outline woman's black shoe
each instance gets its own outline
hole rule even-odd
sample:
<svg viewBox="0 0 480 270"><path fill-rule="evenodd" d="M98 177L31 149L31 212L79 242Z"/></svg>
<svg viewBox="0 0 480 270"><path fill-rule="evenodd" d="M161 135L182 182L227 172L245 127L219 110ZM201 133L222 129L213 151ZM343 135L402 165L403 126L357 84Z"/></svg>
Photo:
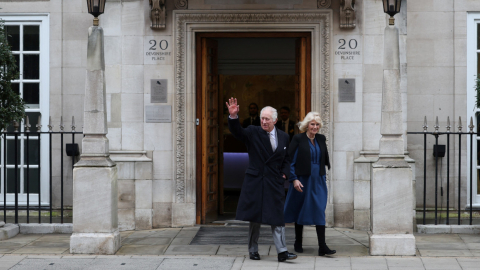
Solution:
<svg viewBox="0 0 480 270"><path fill-rule="evenodd" d="M296 242L294 244L294 250L299 253L303 253L303 249L302 244L300 244Z"/></svg>
<svg viewBox="0 0 480 270"><path fill-rule="evenodd" d="M319 256L332 255L336 253L336 250L330 250L326 244L323 244L319 249L318 254Z"/></svg>

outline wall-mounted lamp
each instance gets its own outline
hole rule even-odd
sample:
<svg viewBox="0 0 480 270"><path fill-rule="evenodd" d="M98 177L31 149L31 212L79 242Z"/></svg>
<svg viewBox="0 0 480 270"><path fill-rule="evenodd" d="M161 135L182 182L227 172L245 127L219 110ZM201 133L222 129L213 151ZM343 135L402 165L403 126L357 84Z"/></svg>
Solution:
<svg viewBox="0 0 480 270"><path fill-rule="evenodd" d="M398 13L400 12L401 2L403 0L383 0L384 12L390 15L389 21L389 25L394 25L395 20L393 16Z"/></svg>
<svg viewBox="0 0 480 270"><path fill-rule="evenodd" d="M98 16L104 13L105 5L106 0L87 0L88 12L89 13L95 17L93 21L93 25L96 26L98 26L99 25L99 21Z"/></svg>

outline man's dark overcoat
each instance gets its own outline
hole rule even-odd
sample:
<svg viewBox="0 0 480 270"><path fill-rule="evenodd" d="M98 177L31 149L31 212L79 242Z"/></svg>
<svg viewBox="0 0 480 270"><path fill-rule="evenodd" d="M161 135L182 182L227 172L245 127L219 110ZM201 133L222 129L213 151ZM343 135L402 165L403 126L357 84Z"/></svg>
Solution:
<svg viewBox="0 0 480 270"><path fill-rule="evenodd" d="M249 160L249 165L246 171L237 208L236 219L278 226L284 226L284 212L285 194L284 183L285 179L282 174L288 177L290 166L290 160L288 155L289 137L286 133L276 128L278 146L274 153L268 135L260 126L249 126L243 129L238 119L228 119L229 128L234 137L245 143L248 152Z"/></svg>

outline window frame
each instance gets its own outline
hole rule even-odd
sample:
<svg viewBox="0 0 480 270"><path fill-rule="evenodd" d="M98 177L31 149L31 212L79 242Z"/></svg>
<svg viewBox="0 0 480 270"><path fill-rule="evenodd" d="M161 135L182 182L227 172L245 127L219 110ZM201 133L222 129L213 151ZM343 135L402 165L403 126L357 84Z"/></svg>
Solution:
<svg viewBox="0 0 480 270"><path fill-rule="evenodd" d="M39 100L39 104L38 108L26 108L24 112L39 112L42 116L41 120L42 130L45 130L48 124L49 115L50 79L50 21L49 14L41 13L24 14L14 13L0 13L0 17L4 22L5 25L39 25L40 45L39 51L30 51L25 54L30 54L36 52L40 54L39 61ZM41 135L40 150L40 176L41 206L48 206L50 197L48 183L49 185L49 143L48 136ZM3 165L5 161L3 153L4 142L3 138L0 143L2 144L2 153L0 153L1 174L0 177L0 204L4 205L4 180ZM15 204L15 193L7 193L7 198L6 205L11 206ZM19 134L20 152L23 157L26 136ZM29 196L30 206L38 205L38 192ZM26 193L19 193L18 200L20 206L26 205L27 199ZM20 170L20 190L23 191L23 178L25 170ZM22 81L33 82L29 79L20 80L13 81L23 83ZM32 133L29 139L39 138ZM33 126L29 130L35 130L38 128ZM21 127L21 131L25 130L22 122ZM31 165L31 169L39 166L37 165ZM19 164L23 165L24 157Z"/></svg>

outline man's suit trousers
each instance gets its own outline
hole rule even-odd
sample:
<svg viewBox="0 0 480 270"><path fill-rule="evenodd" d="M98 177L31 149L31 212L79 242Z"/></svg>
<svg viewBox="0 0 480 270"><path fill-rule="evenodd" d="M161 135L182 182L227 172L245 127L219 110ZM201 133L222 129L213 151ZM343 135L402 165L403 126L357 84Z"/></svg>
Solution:
<svg viewBox="0 0 480 270"><path fill-rule="evenodd" d="M278 254L279 253L287 251L285 236L285 226L277 226L271 225L272 234L275 246ZM260 234L260 229L261 225L260 223L250 222L249 227L249 245L248 243L249 252L258 252L258 241Z"/></svg>

